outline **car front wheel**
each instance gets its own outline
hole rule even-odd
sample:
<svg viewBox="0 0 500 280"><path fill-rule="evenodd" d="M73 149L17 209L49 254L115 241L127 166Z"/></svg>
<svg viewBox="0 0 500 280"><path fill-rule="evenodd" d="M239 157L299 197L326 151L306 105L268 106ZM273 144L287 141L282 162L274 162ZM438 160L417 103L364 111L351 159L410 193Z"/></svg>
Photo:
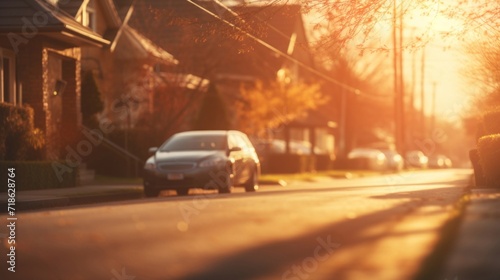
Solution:
<svg viewBox="0 0 500 280"><path fill-rule="evenodd" d="M218 192L222 194L223 193L231 193L232 183L232 176L229 174L225 176L224 181L225 182L221 182L220 186L219 184Z"/></svg>

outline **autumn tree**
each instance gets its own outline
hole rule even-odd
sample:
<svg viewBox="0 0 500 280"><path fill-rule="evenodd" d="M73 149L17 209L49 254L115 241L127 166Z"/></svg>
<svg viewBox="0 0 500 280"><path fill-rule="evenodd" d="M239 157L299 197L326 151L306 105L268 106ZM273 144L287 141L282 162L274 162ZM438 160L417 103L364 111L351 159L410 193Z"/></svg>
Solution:
<svg viewBox="0 0 500 280"><path fill-rule="evenodd" d="M500 106L500 44L498 43L500 38L500 20L498 16L500 13L500 5L496 2L486 2L478 1L477 3L479 10L469 12L467 17L469 24L477 26L479 33L468 34L471 41L467 43L467 49L470 55L469 66L464 72L465 76L473 83L477 85L481 92L477 94L476 103L477 108L482 111Z"/></svg>
<svg viewBox="0 0 500 280"><path fill-rule="evenodd" d="M289 84L284 84L278 81L269 83L258 81L253 88L242 87L241 92L241 99L236 104L237 121L239 129L251 135L263 137L268 136L269 131L299 119L305 117L310 110L314 110L319 106L325 103L327 99L322 95L318 84L309 84L301 82Z"/></svg>

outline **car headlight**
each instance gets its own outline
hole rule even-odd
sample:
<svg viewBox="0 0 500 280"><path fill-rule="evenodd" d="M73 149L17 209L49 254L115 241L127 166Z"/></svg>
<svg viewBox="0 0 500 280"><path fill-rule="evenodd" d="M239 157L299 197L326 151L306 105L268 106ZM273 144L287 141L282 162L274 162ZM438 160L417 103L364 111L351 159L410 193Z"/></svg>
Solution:
<svg viewBox="0 0 500 280"><path fill-rule="evenodd" d="M154 170L156 169L156 165L155 165L154 161L149 161L145 163L144 169L147 170Z"/></svg>
<svg viewBox="0 0 500 280"><path fill-rule="evenodd" d="M200 167L211 167L223 165L225 162L225 160L221 158L210 158L212 159L208 159L201 162L199 164Z"/></svg>

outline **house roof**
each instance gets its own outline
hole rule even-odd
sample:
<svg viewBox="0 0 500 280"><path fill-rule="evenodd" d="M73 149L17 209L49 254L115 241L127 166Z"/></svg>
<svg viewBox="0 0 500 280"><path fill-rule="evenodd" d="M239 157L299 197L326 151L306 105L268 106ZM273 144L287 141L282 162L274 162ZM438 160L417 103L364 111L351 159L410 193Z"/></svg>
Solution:
<svg viewBox="0 0 500 280"><path fill-rule="evenodd" d="M76 17L81 8L83 4L84 0L67 0L63 1L57 1L57 3L58 7L62 9L67 13L73 17L73 18Z"/></svg>
<svg viewBox="0 0 500 280"><path fill-rule="evenodd" d="M107 29L104 34L100 34L103 38L110 41L114 40L122 23L115 6L113 0L100 0L98 3L102 9L107 25ZM73 18L77 18L78 15L80 15L83 9L84 0L45 0L55 2L58 7L63 10Z"/></svg>
<svg viewBox="0 0 500 280"><path fill-rule="evenodd" d="M178 64L178 62L172 55L156 45L150 40L142 35L136 30L129 26L125 26L123 30L122 34L118 40L118 45L122 47L116 47L116 54L123 59L127 59L146 58L150 57L157 60L159 62L172 65Z"/></svg>
<svg viewBox="0 0 500 280"><path fill-rule="evenodd" d="M95 45L99 46L108 45L110 42L78 22L69 14L64 10L45 1L41 0L2 0L0 3L0 33L26 33L26 30L36 30L37 34L42 34L76 45Z"/></svg>

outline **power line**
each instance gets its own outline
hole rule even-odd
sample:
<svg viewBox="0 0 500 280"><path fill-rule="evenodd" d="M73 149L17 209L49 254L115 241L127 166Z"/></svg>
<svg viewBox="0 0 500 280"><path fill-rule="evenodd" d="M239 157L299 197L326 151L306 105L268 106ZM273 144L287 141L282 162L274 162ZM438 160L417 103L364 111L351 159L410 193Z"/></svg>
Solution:
<svg viewBox="0 0 500 280"><path fill-rule="evenodd" d="M295 63L310 72L347 90L356 95L362 95L360 90L358 89L343 83L313 68L299 60L283 52L270 44L250 33L238 26L222 18L206 8L197 3L193 2L193 0L185 0L188 2L202 10L206 13L230 26L241 32L258 43L285 58ZM217 0L215 0L216 2L227 10L232 12L236 16L242 20L240 16L229 8ZM371 96L367 95L363 94L365 96Z"/></svg>

